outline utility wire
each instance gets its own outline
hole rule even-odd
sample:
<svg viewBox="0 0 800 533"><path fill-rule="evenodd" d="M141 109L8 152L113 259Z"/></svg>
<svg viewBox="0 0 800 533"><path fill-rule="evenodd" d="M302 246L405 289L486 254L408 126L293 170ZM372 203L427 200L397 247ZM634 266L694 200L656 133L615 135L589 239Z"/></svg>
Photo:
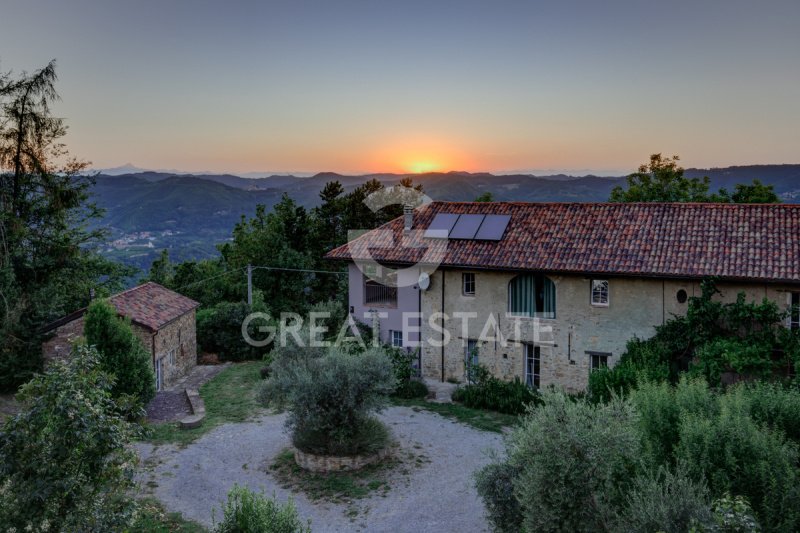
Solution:
<svg viewBox="0 0 800 533"><path fill-rule="evenodd" d="M347 275L347 271L330 271L307 269L297 269L280 267L258 266L254 265L251 270L257 270L259 269L275 271L301 272L310 273ZM245 271L248 267L239 267L241 268L229 270L211 277L196 281L180 287L173 290L179 291L186 288L222 277L229 274Z"/></svg>
<svg viewBox="0 0 800 533"><path fill-rule="evenodd" d="M256 270L260 269L269 270L282 271L297 272L316 273L327 274L346 275L349 273L346 271L327 271L323 270L303 269L295 269L291 268L277 267L259 266L253 265L251 270Z"/></svg>
<svg viewBox="0 0 800 533"><path fill-rule="evenodd" d="M234 273L240 272L246 269L246 267L242 267L240 268L226 271L220 274L207 278L193 282L175 289L173 290L179 291L186 288L202 283L216 279L229 274Z"/></svg>

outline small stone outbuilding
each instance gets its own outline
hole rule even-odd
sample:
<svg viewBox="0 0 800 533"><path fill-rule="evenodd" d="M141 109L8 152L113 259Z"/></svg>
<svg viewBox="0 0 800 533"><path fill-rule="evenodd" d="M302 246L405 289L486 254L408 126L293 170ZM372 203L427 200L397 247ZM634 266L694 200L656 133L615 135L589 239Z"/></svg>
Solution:
<svg viewBox="0 0 800 533"><path fill-rule="evenodd" d="M198 302L153 282L149 282L112 296L109 300L120 315L129 318L134 332L151 354L158 390L173 383L191 371L197 365L196 312ZM42 344L45 361L68 356L74 340L83 335L85 307L48 325L43 330L51 336Z"/></svg>

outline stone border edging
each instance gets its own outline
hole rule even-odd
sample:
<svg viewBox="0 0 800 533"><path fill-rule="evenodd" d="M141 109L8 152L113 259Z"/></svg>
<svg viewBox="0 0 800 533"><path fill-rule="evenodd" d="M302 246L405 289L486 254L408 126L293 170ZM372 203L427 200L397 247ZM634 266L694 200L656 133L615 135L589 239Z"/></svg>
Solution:
<svg viewBox="0 0 800 533"><path fill-rule="evenodd" d="M295 463L305 470L322 473L357 470L364 467L384 459L391 454L391 445L375 453L368 455L344 456L329 456L319 455L303 452L297 449L294 450Z"/></svg>
<svg viewBox="0 0 800 533"><path fill-rule="evenodd" d="M179 421L179 427L182 429L191 429L199 427L202 423L205 417L205 408L203 400L196 389L185 389L185 393L193 414L190 415L184 418Z"/></svg>

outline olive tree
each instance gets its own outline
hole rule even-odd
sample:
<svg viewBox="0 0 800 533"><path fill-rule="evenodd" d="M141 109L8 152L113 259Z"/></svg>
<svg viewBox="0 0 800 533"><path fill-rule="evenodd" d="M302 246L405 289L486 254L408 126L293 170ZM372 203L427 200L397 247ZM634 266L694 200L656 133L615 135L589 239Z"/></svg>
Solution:
<svg viewBox="0 0 800 533"><path fill-rule="evenodd" d="M265 382L261 391L262 401L288 409L287 427L291 432L293 443L299 450L324 455L353 455L373 452L385 446L388 440L388 430L373 415L385 406L396 382L391 361L381 348L371 348L360 354L352 354L337 348L307 348L294 345L274 350L270 378Z"/></svg>

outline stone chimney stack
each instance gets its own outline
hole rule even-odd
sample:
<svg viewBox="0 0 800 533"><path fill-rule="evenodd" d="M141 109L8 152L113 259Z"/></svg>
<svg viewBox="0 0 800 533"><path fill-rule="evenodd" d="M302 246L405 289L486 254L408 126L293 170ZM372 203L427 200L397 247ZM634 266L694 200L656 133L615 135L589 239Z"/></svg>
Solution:
<svg viewBox="0 0 800 533"><path fill-rule="evenodd" d="M404 204L404 232L408 232L412 229L413 221L413 213L414 209L412 205Z"/></svg>

